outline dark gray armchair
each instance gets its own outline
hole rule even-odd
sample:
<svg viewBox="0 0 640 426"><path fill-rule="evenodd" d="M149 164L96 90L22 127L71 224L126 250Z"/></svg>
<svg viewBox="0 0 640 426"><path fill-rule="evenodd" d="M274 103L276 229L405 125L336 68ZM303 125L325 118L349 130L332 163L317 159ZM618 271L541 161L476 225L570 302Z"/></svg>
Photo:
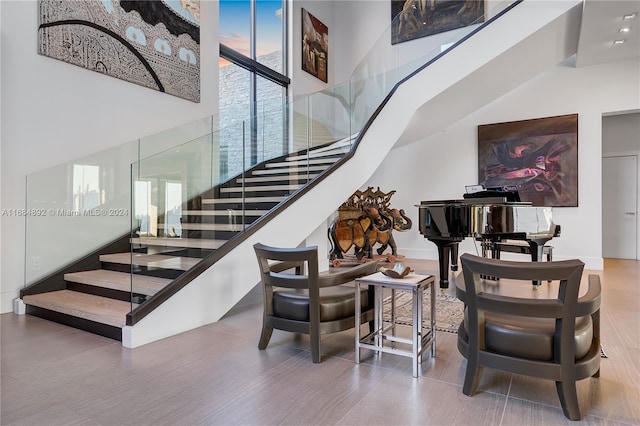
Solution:
<svg viewBox="0 0 640 426"><path fill-rule="evenodd" d="M491 259L465 254L461 256L464 278L464 287L457 286L457 296L465 302L465 318L458 329L458 350L468 360L462 393L470 396L475 394L483 367L524 375L554 380L562 408L566 417L578 421L581 417L577 396L576 381L591 377L599 377L600 363L600 281L598 275L589 275L587 293L579 297L579 290L584 264L578 260L550 262L514 262ZM558 296L554 299L532 298L506 296L483 290L482 275L518 281L502 281L500 286L526 286L523 295L532 290L531 281L559 280Z"/></svg>
<svg viewBox="0 0 640 426"><path fill-rule="evenodd" d="M274 328L291 332L309 334L313 362L317 363L321 361L321 336L349 329L355 327L355 287L342 285L362 276L375 273L378 265L374 262L367 263L335 273L319 274L317 247L290 248L279 248L266 246L258 243L254 247L259 266L264 293L264 310L262 331L258 347L261 351L267 347ZM362 323L372 321L374 316L373 307L373 291L363 288L361 292ZM292 268L296 273L291 273Z"/></svg>

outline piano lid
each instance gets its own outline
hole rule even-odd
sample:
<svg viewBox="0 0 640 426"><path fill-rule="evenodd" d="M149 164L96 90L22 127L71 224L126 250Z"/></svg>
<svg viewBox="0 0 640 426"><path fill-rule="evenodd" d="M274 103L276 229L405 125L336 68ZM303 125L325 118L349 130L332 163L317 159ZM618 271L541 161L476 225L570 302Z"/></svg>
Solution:
<svg viewBox="0 0 640 426"><path fill-rule="evenodd" d="M422 207L438 205L462 205L466 206L471 205L503 205L530 206L532 202L518 202L510 201L505 197L484 197L480 198L476 198L457 200L445 200L425 201L421 201L420 205L416 205L415 207Z"/></svg>
<svg viewBox="0 0 640 426"><path fill-rule="evenodd" d="M465 186L466 193L462 195L464 199L471 199L495 197L504 197L509 202L521 202L517 186L508 186L492 187L486 188L482 185Z"/></svg>

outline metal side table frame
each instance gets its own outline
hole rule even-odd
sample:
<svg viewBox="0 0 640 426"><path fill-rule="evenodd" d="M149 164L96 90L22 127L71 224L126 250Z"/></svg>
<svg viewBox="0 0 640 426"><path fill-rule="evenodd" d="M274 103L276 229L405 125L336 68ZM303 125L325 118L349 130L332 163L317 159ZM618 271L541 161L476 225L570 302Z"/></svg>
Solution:
<svg viewBox="0 0 640 426"><path fill-rule="evenodd" d="M356 279L355 300L355 343L356 347L355 362L360 364L360 349L368 349L378 353L385 352L412 358L413 370L413 377L418 377L418 371L422 358L422 354L427 348L431 347L431 356L435 357L436 344L435 321L435 279L433 275L427 275L411 274L403 278L395 279L378 272L373 274ZM395 290L412 291L412 329L411 340L396 336ZM361 323L360 285L369 285L374 287L375 303L374 330L367 335L361 336L359 324ZM431 287L430 298L431 306L430 329L426 330L423 326L422 315L423 293L429 286ZM390 321L383 321L383 288L389 288L391 292L391 316ZM396 342L411 345L411 350L397 348ZM391 342L391 346L384 346L385 341ZM387 334L390 330L392 334Z"/></svg>

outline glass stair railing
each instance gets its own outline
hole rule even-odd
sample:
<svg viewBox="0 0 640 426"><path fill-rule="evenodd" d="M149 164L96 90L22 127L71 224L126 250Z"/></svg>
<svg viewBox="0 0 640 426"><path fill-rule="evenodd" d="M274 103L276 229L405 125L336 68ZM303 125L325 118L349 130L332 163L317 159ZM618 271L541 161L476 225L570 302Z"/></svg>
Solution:
<svg viewBox="0 0 640 426"><path fill-rule="evenodd" d="M399 84L519 2L502 2L486 13L487 19L447 33L444 37L426 38L418 50L406 44L391 44L394 22L382 35L345 83L297 100L274 110L264 111L258 116L219 125L216 117L211 117L27 176L27 211L38 212L27 216L25 283L21 295L29 313L55 308L63 315L78 314L89 322L105 324L110 334L118 339L118 330L126 324L133 325L223 256L290 203L350 157L356 145L380 109ZM103 315L72 304L76 293L82 293L81 303L91 303L89 296L95 296L97 305L114 304L113 311ZM59 303L70 305L56 308L40 293L56 296Z"/></svg>

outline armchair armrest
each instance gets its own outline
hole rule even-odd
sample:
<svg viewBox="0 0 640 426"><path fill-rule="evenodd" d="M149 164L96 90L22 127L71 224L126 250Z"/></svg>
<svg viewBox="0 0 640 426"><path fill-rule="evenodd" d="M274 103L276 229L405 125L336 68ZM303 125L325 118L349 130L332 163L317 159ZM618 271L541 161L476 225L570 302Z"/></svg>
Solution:
<svg viewBox="0 0 640 426"><path fill-rule="evenodd" d="M372 261L352 267L343 271L334 273L324 274L319 276L319 287L329 287L344 284L352 281L360 277L372 274L378 271L378 266L376 262Z"/></svg>
<svg viewBox="0 0 640 426"><path fill-rule="evenodd" d="M577 306L577 316L582 316L589 315L599 310L601 301L601 289L600 276L592 274L588 276L588 288L587 293L578 299Z"/></svg>

